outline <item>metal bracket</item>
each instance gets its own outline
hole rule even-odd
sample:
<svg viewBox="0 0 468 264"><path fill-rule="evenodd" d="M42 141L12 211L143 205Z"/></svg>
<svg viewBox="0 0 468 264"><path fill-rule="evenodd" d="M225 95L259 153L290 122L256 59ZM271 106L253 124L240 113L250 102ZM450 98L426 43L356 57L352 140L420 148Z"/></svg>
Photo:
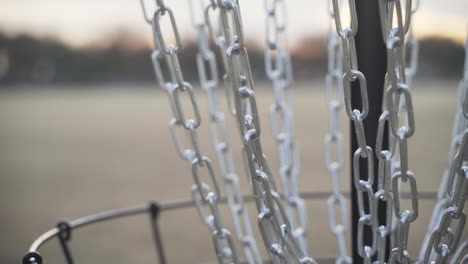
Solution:
<svg viewBox="0 0 468 264"><path fill-rule="evenodd" d="M67 243L71 238L71 234L72 228L68 220L63 220L58 222L56 226L58 230L58 238L64 255L66 260L67 264L74 264L70 249L69 248Z"/></svg>
<svg viewBox="0 0 468 264"><path fill-rule="evenodd" d="M153 236L157 254L158 254L159 263L162 264L166 264L166 257L164 251L161 234L160 231L158 223L158 218L160 214L161 210L161 207L156 202L152 201L149 205L148 209L150 214L151 226L153 232Z"/></svg>
<svg viewBox="0 0 468 264"><path fill-rule="evenodd" d="M40 254L38 252L34 251L29 251L31 252L26 253L23 258L22 263L25 264L42 264L42 258Z"/></svg>

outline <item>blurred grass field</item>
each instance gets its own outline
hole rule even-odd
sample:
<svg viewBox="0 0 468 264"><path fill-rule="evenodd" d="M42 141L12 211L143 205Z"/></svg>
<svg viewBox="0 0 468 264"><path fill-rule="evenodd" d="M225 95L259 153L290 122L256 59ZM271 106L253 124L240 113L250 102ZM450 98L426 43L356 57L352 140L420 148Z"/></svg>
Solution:
<svg viewBox="0 0 468 264"><path fill-rule="evenodd" d="M81 87L75 86L62 89L33 87L25 85L13 92L2 91L0 97L0 263L18 263L36 237L52 227L61 218L73 219L105 210L141 204L150 200L167 201L190 199L190 187L193 182L189 167L177 155L169 134L168 123L171 113L166 96L153 86ZM410 167L416 176L419 191L436 191L446 163L456 102L456 82L448 81L438 83L422 82L415 85L413 98L416 118L416 132L409 142ZM73 232L71 245L77 263L156 263L148 216L139 216L96 225ZM299 182L301 191L331 191L331 181L324 165L323 150L323 139L328 127L324 93L320 83L298 85L296 93L296 132L301 151L302 172ZM169 263L215 263L210 234L206 227L202 225L194 208L164 213L161 218L161 228ZM337 255L336 241L329 230L325 200L307 201L310 220L309 246L313 257L332 257ZM271 91L265 87L257 93L263 129L262 140L274 172L278 171L276 150L269 128L269 105L273 99ZM417 256L435 201L420 201L420 217L411 225L410 252L413 257ZM200 91L197 95L204 119L200 129L203 152L215 160L207 119L206 101ZM240 161L238 134L232 118L228 118L234 152L244 192L250 193ZM52 241L39 250L48 264L64 262L58 243ZM234 232L228 211L222 206L223 219L230 230ZM347 169L341 178L344 189L349 191L349 173ZM249 203L248 209L258 236L254 205ZM344 132L348 136L347 120L343 114ZM264 246L257 240L262 251ZM466 230L463 240L468 238Z"/></svg>

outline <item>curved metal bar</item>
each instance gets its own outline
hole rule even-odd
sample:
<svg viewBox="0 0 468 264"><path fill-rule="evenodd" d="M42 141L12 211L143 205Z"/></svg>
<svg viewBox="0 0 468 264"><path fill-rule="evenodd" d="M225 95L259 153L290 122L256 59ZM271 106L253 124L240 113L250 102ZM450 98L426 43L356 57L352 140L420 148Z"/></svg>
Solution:
<svg viewBox="0 0 468 264"><path fill-rule="evenodd" d="M148 213L151 213L150 207L146 204L126 208L110 210L87 216L70 221L70 227L72 230L93 224L115 219L120 218ZM54 228L39 236L31 245L28 252L36 252L44 244L59 234L59 228ZM161 212L189 208L195 206L194 200L186 200L184 201L177 201L164 203L159 205ZM305 199L311 200L320 199L326 199L331 194L328 192L303 192L299 195ZM426 200L436 199L436 192L419 192L419 199ZM254 201L253 195L245 195L244 200L248 202ZM219 203L226 203L227 201L226 197L221 197ZM407 193L403 193L402 197L407 198L411 196ZM349 193L344 193L345 197L349 197Z"/></svg>
<svg viewBox="0 0 468 264"><path fill-rule="evenodd" d="M71 229L75 229L92 224L114 219L121 218L134 215L137 215L149 212L149 208L147 204L133 207L126 208L120 209L116 209L102 212L92 215L79 218L70 222ZM52 238L58 235L60 229L56 228L53 228L40 236L33 242L29 250L32 251L36 251L45 243Z"/></svg>

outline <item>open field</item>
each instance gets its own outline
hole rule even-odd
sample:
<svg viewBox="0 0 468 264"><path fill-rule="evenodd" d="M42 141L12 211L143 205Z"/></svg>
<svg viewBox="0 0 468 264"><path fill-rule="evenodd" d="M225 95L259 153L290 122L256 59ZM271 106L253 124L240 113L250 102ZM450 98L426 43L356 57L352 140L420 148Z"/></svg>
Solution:
<svg viewBox="0 0 468 264"><path fill-rule="evenodd" d="M105 210L130 206L151 200L162 201L184 200L190 198L190 187L193 182L189 167L176 155L167 126L171 113L166 96L155 89L129 86L109 89L75 87L68 89L39 89L35 87L25 87L16 92L1 92L0 98L0 263L18 263L22 255L37 236L54 226L55 221L64 218L72 219ZM416 133L409 143L410 167L416 176L419 191L437 191L447 158L455 106L455 82L416 84L413 100L416 114ZM77 263L156 263L147 215L119 220L78 230L72 237L71 245ZM328 128L323 89L314 89L322 83L315 83L313 87L303 85L296 93L296 132L301 151L302 171L300 182L301 191L331 191L331 181L324 165L323 150L323 138ZM163 214L161 220L162 233L169 263L215 263L209 231L201 223L193 208ZM310 219L309 246L313 257L331 257L337 254L336 241L329 230L325 200L307 201ZM269 105L272 101L272 93L267 89L258 89L258 98L263 130L262 138L264 147L274 171L278 171L276 150L269 128ZM434 205L434 201L420 201L420 217L411 226L410 252L413 257L417 256ZM202 150L215 161L207 119L206 101L203 94L197 93L204 120L201 127ZM240 163L238 135L233 120L229 117L231 137L244 193L250 193ZM53 241L40 249L48 264L64 263L57 241ZM349 189L349 171L341 175L345 191ZM222 212L228 228L233 231L228 211L223 207ZM248 206L251 219L255 217L254 205ZM254 228L258 236L258 229L254 221ZM468 238L465 230L464 241Z"/></svg>

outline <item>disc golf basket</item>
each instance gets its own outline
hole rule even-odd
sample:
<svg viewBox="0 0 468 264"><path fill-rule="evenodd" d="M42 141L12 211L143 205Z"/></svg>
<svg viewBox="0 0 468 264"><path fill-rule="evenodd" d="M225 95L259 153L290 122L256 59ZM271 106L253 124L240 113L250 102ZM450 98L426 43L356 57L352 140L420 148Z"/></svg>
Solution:
<svg viewBox="0 0 468 264"><path fill-rule="evenodd" d="M245 43L239 0L190 0L191 20L198 39L197 66L200 84L208 99L210 128L221 178L215 171L213 163L201 150L197 132L202 119L192 85L185 80L178 56L183 47L177 25L176 12L162 0L156 0L156 8L152 12L145 1L141 0L144 17L153 29L155 49L151 56L158 84L167 95L174 117L168 122L177 153L190 166L193 177L192 200L179 202L152 202L140 206L109 211L71 221L62 221L35 240L23 259L23 264L46 264L38 250L42 245L53 238L58 238L67 263L73 263L72 252L67 243L76 229L118 218L148 214L160 263L167 263L157 217L166 211L195 207L213 240L214 253L219 263L319 263L323 260L314 257L308 252L307 237L309 226L305 200L326 198L331 232L337 237L338 253L335 263L422 263L468 263L468 241L461 241L466 219L464 205L468 195L468 94L468 54L465 60L464 75L459 87L459 95L448 165L437 193L418 192L415 177L409 168L407 143L415 131L411 86L417 66L418 44L412 33L411 18L418 8L417 0L365 0L330 1L329 12L331 25L328 43L328 71L326 77L326 100L329 113L329 131L325 138L325 162L333 184L332 192L298 192L297 180L300 173L299 153L294 134L291 60L287 49L285 8L283 0L265 0L265 69L275 96L270 109L272 131L279 158L279 178L270 168L262 148L260 120L255 95L255 88ZM418 202L422 199L437 199L436 205L418 257L411 257L407 249L410 225L418 216ZM238 175L243 173L235 166L226 124L226 117L235 120L242 143L243 164L253 195L242 195ZM351 153L345 155L338 113L344 109L350 121L351 131ZM343 169L345 156L351 156L351 194L341 190L339 177ZM248 212L243 204L248 202L255 202L260 241L255 240ZM235 232L231 233L223 224L218 206L226 202L232 214ZM161 26L162 18L169 19L174 42L170 43ZM222 111L220 92L224 92L229 111ZM352 249L348 250L345 239L351 228ZM266 258L260 254L259 245L264 245L268 254ZM349 23L345 25L343 12L349 12ZM351 199L351 216L348 216L347 199ZM411 207L404 209L403 199L409 200ZM207 171L208 179L203 179L201 170ZM221 194L220 184L224 184L225 194ZM235 247L236 238L240 243L241 249ZM402 192L404 184L410 192ZM183 136L189 143L184 146Z"/></svg>

